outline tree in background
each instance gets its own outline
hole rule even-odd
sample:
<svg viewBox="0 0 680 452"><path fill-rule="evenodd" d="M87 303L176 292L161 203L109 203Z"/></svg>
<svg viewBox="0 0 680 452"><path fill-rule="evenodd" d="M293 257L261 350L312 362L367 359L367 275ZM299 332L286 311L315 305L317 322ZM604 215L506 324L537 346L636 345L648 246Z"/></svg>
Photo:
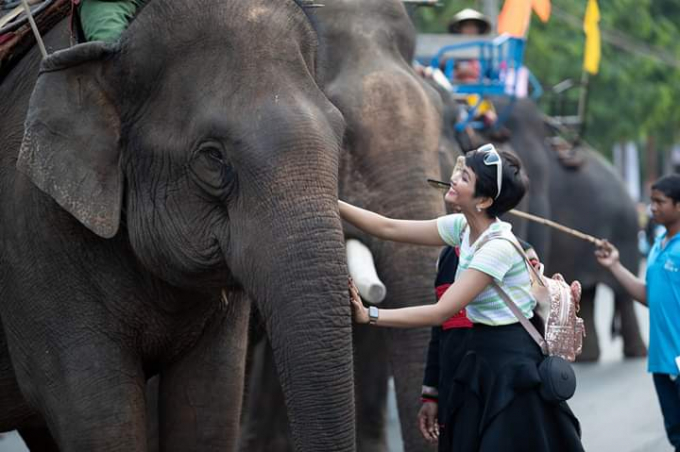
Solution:
<svg viewBox="0 0 680 452"><path fill-rule="evenodd" d="M585 139L607 155L615 143L631 140L655 145L656 149L665 149L680 140L680 3L676 0L600 0L602 40L602 57L599 73L591 78ZM534 16L530 28L525 62L541 82L546 92L557 83L568 78L577 83L581 78L584 45L583 20L587 0L552 0L553 13L549 22L543 23ZM462 8L470 7L482 10L482 1L468 0L442 0L443 6L438 8L421 8L416 22L421 32L445 32L448 19ZM543 110L549 111L549 95L540 101ZM575 101L578 96L575 92L571 100Z"/></svg>

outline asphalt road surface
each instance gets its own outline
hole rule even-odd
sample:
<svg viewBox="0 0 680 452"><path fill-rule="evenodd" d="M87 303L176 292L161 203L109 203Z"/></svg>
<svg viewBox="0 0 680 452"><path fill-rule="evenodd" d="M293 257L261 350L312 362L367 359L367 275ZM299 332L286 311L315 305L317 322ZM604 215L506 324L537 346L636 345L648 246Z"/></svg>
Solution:
<svg viewBox="0 0 680 452"><path fill-rule="evenodd" d="M597 291L596 319L602 352L602 359L598 364L575 365L578 381L578 387L575 395L569 404L581 423L586 451L599 452L673 452L664 432L662 419L650 375L646 371L646 360L624 360L622 356L622 344L620 338L612 341L609 332L609 322L613 308L612 293L604 286ZM390 424L388 440L391 452L402 452L399 427L392 398L389 407ZM18 435L11 433L0 438L0 452L23 452L27 451ZM638 313L644 337L648 337L648 315L645 307L639 306Z"/></svg>

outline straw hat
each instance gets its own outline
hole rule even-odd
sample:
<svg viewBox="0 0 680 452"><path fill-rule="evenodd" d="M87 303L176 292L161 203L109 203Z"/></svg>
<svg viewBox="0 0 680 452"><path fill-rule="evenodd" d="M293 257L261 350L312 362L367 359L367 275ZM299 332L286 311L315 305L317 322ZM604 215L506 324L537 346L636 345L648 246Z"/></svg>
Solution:
<svg viewBox="0 0 680 452"><path fill-rule="evenodd" d="M491 24L488 18L483 14L471 8L466 8L453 16L449 22L448 27L448 31L451 33L460 33L461 24L466 21L474 22L478 25L481 34L485 34L489 32L491 28Z"/></svg>

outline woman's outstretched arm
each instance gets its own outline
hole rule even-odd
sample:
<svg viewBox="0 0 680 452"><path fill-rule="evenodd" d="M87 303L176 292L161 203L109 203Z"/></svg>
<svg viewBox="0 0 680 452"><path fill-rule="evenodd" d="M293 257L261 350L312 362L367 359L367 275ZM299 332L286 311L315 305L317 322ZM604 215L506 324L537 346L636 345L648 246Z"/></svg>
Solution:
<svg viewBox="0 0 680 452"><path fill-rule="evenodd" d="M381 326L403 328L409 328L441 325L449 318L463 309L492 282L492 277L475 269L466 269L447 290L436 304L396 309L380 309L376 325ZM363 304L356 289L351 288L351 299L356 323L369 323L368 310Z"/></svg>
<svg viewBox="0 0 680 452"><path fill-rule="evenodd" d="M446 244L439 235L436 219L422 221L406 220L400 220L388 218L365 209L360 208L339 200L340 214L342 218L365 232L379 238L392 241L422 245L437 246L443 246Z"/></svg>

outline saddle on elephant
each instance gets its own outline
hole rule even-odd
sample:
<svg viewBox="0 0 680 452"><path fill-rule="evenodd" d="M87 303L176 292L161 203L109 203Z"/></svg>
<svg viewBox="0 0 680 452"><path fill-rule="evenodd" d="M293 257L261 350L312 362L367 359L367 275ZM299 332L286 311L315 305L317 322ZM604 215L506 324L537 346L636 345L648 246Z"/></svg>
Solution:
<svg viewBox="0 0 680 452"><path fill-rule="evenodd" d="M1 4L0 17L0 80L2 80L9 71L35 44L36 40L21 1L17 0L4 0ZM73 12L75 2L71 0L27 0L40 34L45 34L60 21Z"/></svg>

